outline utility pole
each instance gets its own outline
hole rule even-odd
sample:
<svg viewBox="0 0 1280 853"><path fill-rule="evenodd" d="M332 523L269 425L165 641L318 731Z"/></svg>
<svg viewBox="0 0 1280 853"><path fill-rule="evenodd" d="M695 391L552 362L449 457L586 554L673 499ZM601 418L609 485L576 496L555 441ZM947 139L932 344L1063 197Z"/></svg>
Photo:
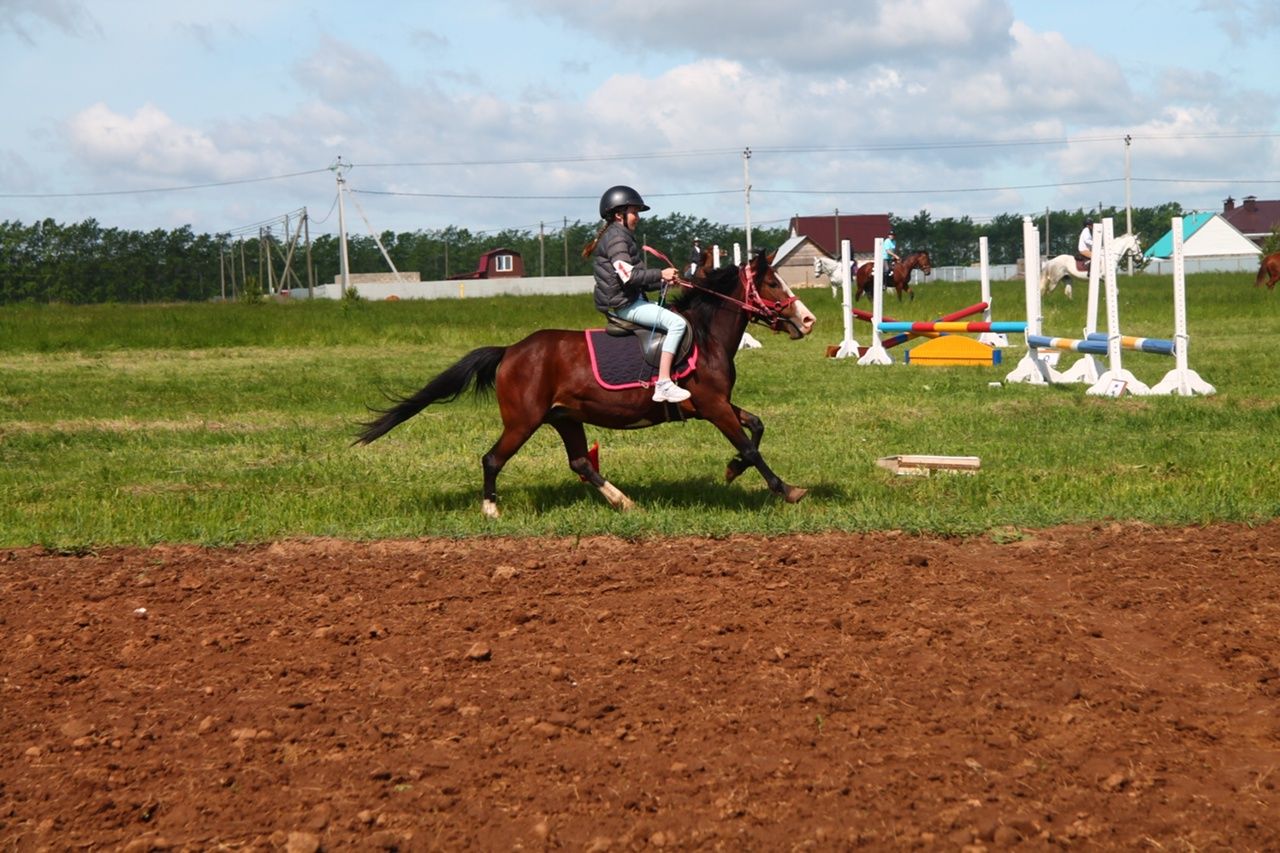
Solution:
<svg viewBox="0 0 1280 853"><path fill-rule="evenodd" d="M834 210L835 240L835 251L837 254L841 251L840 232L839 211L837 206Z"/></svg>
<svg viewBox="0 0 1280 853"><path fill-rule="evenodd" d="M540 277L545 278L545 243L544 222L540 220L539 227L539 239L540 261Z"/></svg>
<svg viewBox="0 0 1280 853"><path fill-rule="evenodd" d="M751 217L750 198L751 186L749 172L749 162L751 155L750 147L745 147L742 155L743 159L744 175L745 221L745 241L748 263L752 254Z"/></svg>
<svg viewBox="0 0 1280 853"><path fill-rule="evenodd" d="M1126 222L1126 235L1132 235L1131 171L1131 135L1126 134L1124 141L1125 146L1124 150L1125 188ZM1133 258L1131 252L1127 257L1127 275L1133 276Z"/></svg>
<svg viewBox="0 0 1280 853"><path fill-rule="evenodd" d="M242 293L247 284L247 273L245 253L244 240L243 235L240 240L240 249L241 271L240 285ZM236 294L233 281L233 298Z"/></svg>
<svg viewBox="0 0 1280 853"><path fill-rule="evenodd" d="M350 169L349 165L342 163L339 155L335 164L329 168L335 172L338 194L338 206L340 241L340 297L344 297L350 288L350 280L349 261L343 196L345 192L345 182L343 174L343 169Z"/></svg>
<svg viewBox="0 0 1280 853"><path fill-rule="evenodd" d="M221 301L226 302L226 283L225 260L225 250L220 247L220 285Z"/></svg>
<svg viewBox="0 0 1280 853"><path fill-rule="evenodd" d="M308 291L308 299L315 299L314 289L315 279L311 253L311 242L309 236L309 216L305 206L302 213L304 226L307 273Z"/></svg>
<svg viewBox="0 0 1280 853"><path fill-rule="evenodd" d="M563 220L562 234L564 250L564 276L569 276L568 245L567 216L565 216Z"/></svg>
<svg viewBox="0 0 1280 853"><path fill-rule="evenodd" d="M1050 210L1048 206L1046 206L1045 215L1045 225L1044 229L1045 233L1045 239L1043 257L1047 258L1052 257L1050 247Z"/></svg>

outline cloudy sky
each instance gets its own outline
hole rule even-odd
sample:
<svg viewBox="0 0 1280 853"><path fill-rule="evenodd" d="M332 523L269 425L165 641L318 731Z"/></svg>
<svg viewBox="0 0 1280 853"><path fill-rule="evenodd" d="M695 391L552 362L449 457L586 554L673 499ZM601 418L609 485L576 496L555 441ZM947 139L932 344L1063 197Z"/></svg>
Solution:
<svg viewBox="0 0 1280 853"><path fill-rule="evenodd" d="M1130 136L1134 205L1175 201L1193 209L1218 209L1226 195L1280 198L1280 90L1275 85L1280 5L1273 0L1074 0L789 0L496 0L348 3L313 0L0 0L0 71L7 103L0 129L0 220L97 220L105 226L146 229L191 225L197 232L234 232L306 207L315 233L336 232L334 163L347 163L349 231L460 228L485 231L594 220L598 196L611 183L632 183L660 215L676 211L729 225L745 221L744 150L749 148L752 223L780 225L795 214L928 211L936 217L1124 204L1125 136Z"/></svg>

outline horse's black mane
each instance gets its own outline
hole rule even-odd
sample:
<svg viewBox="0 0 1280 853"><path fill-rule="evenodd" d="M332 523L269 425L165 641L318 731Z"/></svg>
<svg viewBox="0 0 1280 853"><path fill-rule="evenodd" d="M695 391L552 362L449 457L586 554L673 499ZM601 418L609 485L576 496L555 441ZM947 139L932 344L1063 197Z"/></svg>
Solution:
<svg viewBox="0 0 1280 853"><path fill-rule="evenodd" d="M705 345L714 313L726 305L726 301L713 294L730 294L737 285L739 269L737 265L729 265L712 270L705 279L695 279L696 288L682 290L678 297L672 302L672 308L682 314L689 322L696 344Z"/></svg>

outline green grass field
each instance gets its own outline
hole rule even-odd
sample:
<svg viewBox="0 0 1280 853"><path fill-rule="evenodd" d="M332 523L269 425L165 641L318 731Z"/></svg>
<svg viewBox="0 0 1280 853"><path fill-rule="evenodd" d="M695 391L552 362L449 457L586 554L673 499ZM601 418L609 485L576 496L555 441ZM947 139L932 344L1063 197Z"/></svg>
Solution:
<svg viewBox="0 0 1280 853"><path fill-rule="evenodd" d="M772 496L754 471L727 487L721 479L732 448L711 426L696 421L628 433L589 429L589 438L601 441L604 473L642 507L635 513L619 514L568 470L557 435L543 430L511 461L498 483L504 517L495 523L480 516L481 458L499 432L493 400L467 399L428 410L370 447L350 448L355 425L386 391L412 391L475 346L512 343L536 328L599 325L589 297L509 297L425 302L120 306L7 306L0 309L0 547L39 545L71 551L109 544L256 542L286 537L333 536L359 539L429 535L714 535L884 529L1012 536L1018 528L1121 519L1173 526L1223 520L1257 522L1280 515L1280 353L1280 294L1253 289L1251 276L1204 274L1188 278L1192 367L1219 390L1211 398L1092 398L1080 386L991 388L1023 355L1020 335L1004 351L1003 366L978 368L863 367L823 356L842 337L839 306L825 287L800 293L820 322L813 337L796 343L752 327L765 348L739 353L736 401L765 420L764 456L784 479L812 490L803 503L788 506ZM1169 277L1121 278L1124 333L1167 338L1173 331ZM876 458L901 452L981 456L983 469L975 476L894 477L874 465ZM926 283L909 309L890 301L888 313L923 320L977 301L977 284ZM1045 332L1074 337L1084 323L1083 287L1069 303L1059 293L1045 300ZM1172 367L1172 358L1125 352L1125 367L1151 384ZM1022 319L1021 282L994 284L997 319Z"/></svg>

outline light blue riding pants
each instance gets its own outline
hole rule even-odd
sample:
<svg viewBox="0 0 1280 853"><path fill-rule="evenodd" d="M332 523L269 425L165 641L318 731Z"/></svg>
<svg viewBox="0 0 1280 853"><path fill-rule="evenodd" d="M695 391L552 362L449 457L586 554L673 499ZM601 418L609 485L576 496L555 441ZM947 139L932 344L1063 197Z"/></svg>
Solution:
<svg viewBox="0 0 1280 853"><path fill-rule="evenodd" d="M662 347L664 353L675 353L687 328L687 322L680 314L643 299L638 299L625 306L610 310L612 314L626 321L652 329L656 328L664 330L666 334Z"/></svg>

